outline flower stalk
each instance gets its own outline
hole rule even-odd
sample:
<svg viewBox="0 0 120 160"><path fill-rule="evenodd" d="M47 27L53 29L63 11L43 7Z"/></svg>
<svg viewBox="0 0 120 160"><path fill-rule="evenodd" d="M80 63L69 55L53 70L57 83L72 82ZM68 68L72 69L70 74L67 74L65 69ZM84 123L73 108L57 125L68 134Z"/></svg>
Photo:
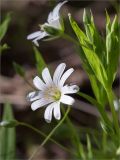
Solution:
<svg viewBox="0 0 120 160"><path fill-rule="evenodd" d="M41 136L45 137L46 139L47 135L46 134L38 129L27 123L21 122L19 122L19 125L26 127L32 130ZM54 138L49 137L49 140L57 145L64 150L68 152L70 152L68 149L53 139Z"/></svg>

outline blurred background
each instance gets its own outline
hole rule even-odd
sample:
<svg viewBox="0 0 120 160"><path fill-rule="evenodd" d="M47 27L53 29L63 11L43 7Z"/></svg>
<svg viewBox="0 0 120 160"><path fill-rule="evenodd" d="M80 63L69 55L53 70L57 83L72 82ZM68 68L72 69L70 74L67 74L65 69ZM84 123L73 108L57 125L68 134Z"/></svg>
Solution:
<svg viewBox="0 0 120 160"><path fill-rule="evenodd" d="M49 13L59 1L57 0L1 0L1 20L3 20L5 15L9 12L12 12L12 19L9 26L7 33L2 42L3 43L7 43L9 47L1 56L1 64L0 87L0 120L1 120L3 108L2 106L7 100L12 104L14 111L15 117L17 120L26 122L31 124L43 131L49 133L50 131L57 123L54 119L51 124L46 124L43 117L44 109L40 109L34 112L31 110L30 105L26 100L26 95L31 89L27 83L19 76L15 72L13 66L13 61L18 63L25 68L26 72L26 77L32 85L32 78L37 74L35 66L35 59L32 42L26 39L27 35L35 31L39 30L39 24L43 24L46 20ZM39 48L38 48L47 64L48 64L53 72L57 65L62 62L66 63L68 67L72 67L76 70L69 79L68 83L74 83L80 86L81 91L90 95L94 96L92 92L88 78L86 74L82 68L80 59L78 55L75 47L72 43L67 41L63 39L59 39L51 41L39 41ZM68 18L69 11L83 29L82 17L84 8L91 9L93 13L96 25L103 36L105 33L105 10L106 8L112 20L114 16L119 2L114 0L99 0L89 1L75 0L71 0L64 5L60 11L64 18L65 28L65 32L73 34ZM99 117L99 113L95 107L91 105L83 99L76 96L73 96L76 98L76 102L71 111L69 115L72 121L76 126L85 128L88 127L93 128L97 128L97 121ZM38 147L44 139L32 131L26 128L22 127L17 127L16 129L17 139L16 143L17 147L17 159L25 159L31 156L31 155ZM34 158L35 159L63 159L70 158L68 153L64 151L52 142L48 142L47 145L38 151ZM64 145L69 147L69 135L67 126L63 124L55 133L53 137L58 141ZM117 96L119 96L119 71L117 77L114 83L114 89ZM84 134L83 136L83 144L84 142Z"/></svg>

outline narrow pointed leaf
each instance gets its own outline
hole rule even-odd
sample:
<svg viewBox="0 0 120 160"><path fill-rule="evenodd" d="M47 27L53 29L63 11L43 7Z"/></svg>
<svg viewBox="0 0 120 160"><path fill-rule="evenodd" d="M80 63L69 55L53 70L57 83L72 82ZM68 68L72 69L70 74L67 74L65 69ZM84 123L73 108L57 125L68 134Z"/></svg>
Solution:
<svg viewBox="0 0 120 160"><path fill-rule="evenodd" d="M91 143L89 135L87 133L87 148L88 152L87 156L88 154L88 159L91 160L93 159L93 156Z"/></svg>
<svg viewBox="0 0 120 160"><path fill-rule="evenodd" d="M25 75L25 72L24 68L15 62L13 62L13 66L17 74L21 76L22 77L26 76Z"/></svg>
<svg viewBox="0 0 120 160"><path fill-rule="evenodd" d="M46 66L46 64L42 56L42 55L36 47L33 47L35 55L36 65L38 74L41 75L42 71Z"/></svg>
<svg viewBox="0 0 120 160"><path fill-rule="evenodd" d="M0 40L2 40L6 33L11 19L11 13L8 13L5 18L4 20L0 25Z"/></svg>

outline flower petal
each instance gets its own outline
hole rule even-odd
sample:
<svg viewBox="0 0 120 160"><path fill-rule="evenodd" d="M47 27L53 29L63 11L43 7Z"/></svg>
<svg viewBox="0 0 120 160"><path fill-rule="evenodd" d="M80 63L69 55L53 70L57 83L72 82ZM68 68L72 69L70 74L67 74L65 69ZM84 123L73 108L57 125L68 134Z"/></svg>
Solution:
<svg viewBox="0 0 120 160"><path fill-rule="evenodd" d="M79 87L76 85L70 85L72 86L64 85L66 86L62 87L61 92L64 94L70 94L77 93L79 91Z"/></svg>
<svg viewBox="0 0 120 160"><path fill-rule="evenodd" d="M37 76L33 79L33 83L37 89L42 90L44 90L46 87L44 82Z"/></svg>
<svg viewBox="0 0 120 160"><path fill-rule="evenodd" d="M33 111L48 104L54 101L52 100L48 100L44 98L40 98L42 99L36 101L31 104L31 108Z"/></svg>
<svg viewBox="0 0 120 160"><path fill-rule="evenodd" d="M51 85L53 82L49 71L48 68L45 68L42 72L42 77L45 82L47 85Z"/></svg>
<svg viewBox="0 0 120 160"><path fill-rule="evenodd" d="M60 107L60 102L55 102L56 104L54 106L54 115L55 119L60 120L61 116Z"/></svg>
<svg viewBox="0 0 120 160"><path fill-rule="evenodd" d="M27 39L30 40L38 37L42 35L41 34L44 32L38 31L35 32L27 36Z"/></svg>
<svg viewBox="0 0 120 160"><path fill-rule="evenodd" d="M37 41L49 35L45 32L41 32L41 35L34 39L33 42L36 46L39 46L39 43Z"/></svg>
<svg viewBox="0 0 120 160"><path fill-rule="evenodd" d="M50 23L53 19L53 14L54 13L50 12L47 19L48 23Z"/></svg>
<svg viewBox="0 0 120 160"><path fill-rule="evenodd" d="M52 119L52 112L54 107L54 103L50 104L46 109L44 115L44 117L47 123L50 123Z"/></svg>
<svg viewBox="0 0 120 160"><path fill-rule="evenodd" d="M61 102L68 105L74 105L72 104L76 101L70 96L66 95L62 95L60 101Z"/></svg>
<svg viewBox="0 0 120 160"><path fill-rule="evenodd" d="M63 75L60 80L60 86L63 86L68 77L71 75L74 70L75 69L71 68L67 70Z"/></svg>
<svg viewBox="0 0 120 160"><path fill-rule="evenodd" d="M65 63L60 63L62 64L59 64L54 73L53 77L53 81L57 86L63 73L65 69L66 65Z"/></svg>
<svg viewBox="0 0 120 160"><path fill-rule="evenodd" d="M59 12L60 8L68 1L65 1L60 3L53 9L52 14L53 19L57 18L58 16L59 18Z"/></svg>
<svg viewBox="0 0 120 160"><path fill-rule="evenodd" d="M55 19L48 24L45 25L48 26L61 30L62 30L62 26L60 22L60 18L58 17L59 18Z"/></svg>
<svg viewBox="0 0 120 160"><path fill-rule="evenodd" d="M43 93L39 91L34 91L36 92L30 92L27 96L28 101L33 101L39 99L43 97Z"/></svg>

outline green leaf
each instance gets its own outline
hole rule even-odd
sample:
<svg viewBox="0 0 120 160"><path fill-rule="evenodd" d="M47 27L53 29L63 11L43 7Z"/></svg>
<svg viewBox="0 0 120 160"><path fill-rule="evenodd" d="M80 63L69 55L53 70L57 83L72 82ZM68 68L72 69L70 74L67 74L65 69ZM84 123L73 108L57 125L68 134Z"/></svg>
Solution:
<svg viewBox="0 0 120 160"><path fill-rule="evenodd" d="M90 16L91 15L87 14L86 9L84 9L83 16L83 21L86 32L87 37L92 41L93 38L92 38L89 28L90 22L91 24Z"/></svg>
<svg viewBox="0 0 120 160"><path fill-rule="evenodd" d="M15 127L20 123L16 120L5 120L1 122L0 121L0 126L2 127L13 128L11 127Z"/></svg>
<svg viewBox="0 0 120 160"><path fill-rule="evenodd" d="M93 47L92 48L92 49L98 56L101 61L104 65L105 66L106 66L106 62L105 55L106 54L105 51L105 44L104 40L101 36L97 30L96 25L95 27L93 16L91 11L91 13L86 11L87 10L84 10L83 19L84 25L86 32L87 37L91 43Z"/></svg>
<svg viewBox="0 0 120 160"><path fill-rule="evenodd" d="M6 43L2 45L0 45L0 56L4 50L9 49L9 47Z"/></svg>
<svg viewBox="0 0 120 160"><path fill-rule="evenodd" d="M39 75L41 75L43 69L47 66L42 56L42 55L36 47L33 47L35 55L36 64L37 70Z"/></svg>
<svg viewBox="0 0 120 160"><path fill-rule="evenodd" d="M17 74L21 76L22 77L26 76L25 75L25 72L24 68L15 62L13 62L13 66Z"/></svg>
<svg viewBox="0 0 120 160"><path fill-rule="evenodd" d="M93 91L94 95L99 103L103 106L105 106L108 100L107 97L106 92L102 85L97 79L94 75L90 74L88 75L90 80L90 81Z"/></svg>
<svg viewBox="0 0 120 160"><path fill-rule="evenodd" d="M8 13L5 18L5 20L1 23L0 28L0 40L2 40L6 33L11 19L11 13Z"/></svg>
<svg viewBox="0 0 120 160"><path fill-rule="evenodd" d="M87 133L87 146L88 154L87 155L89 160L93 159L93 156L91 143L89 135Z"/></svg>
<svg viewBox="0 0 120 160"><path fill-rule="evenodd" d="M107 80L107 75L104 67L102 63L97 55L89 46L90 43L87 37L86 36L79 27L75 21L74 21L70 15L69 16L70 22L73 29L80 42L81 45L81 43L83 44L82 48L86 57L87 61L91 67L92 70L94 74L104 87L105 89L107 84L106 82Z"/></svg>
<svg viewBox="0 0 120 160"><path fill-rule="evenodd" d="M15 128L11 128L1 127L0 132L0 159L3 160L8 160L12 159L11 160L15 159L15 149L16 147L15 142L16 144L15 139L16 139ZM10 103L9 105L8 103L4 105L4 111L2 120L5 121L13 121L14 119L13 113Z"/></svg>
<svg viewBox="0 0 120 160"><path fill-rule="evenodd" d="M109 31L109 32L106 36L106 45L107 61L107 72L109 85L112 86L112 84L115 78L116 74L119 61L119 57L120 53L119 48L120 50L119 46L120 47L119 37L120 33L120 25L118 23L118 19L116 15L111 26L111 31Z"/></svg>
<svg viewBox="0 0 120 160"><path fill-rule="evenodd" d="M107 12L106 10L106 35L108 35L110 33L111 29L111 21L108 13Z"/></svg>
<svg viewBox="0 0 120 160"><path fill-rule="evenodd" d="M79 148L79 150L82 160L86 160L86 154L84 150L84 148L82 144L83 143L80 143Z"/></svg>
<svg viewBox="0 0 120 160"><path fill-rule="evenodd" d="M105 89L107 86L107 82L106 84L107 80L107 75L104 67L100 60L96 54L96 53L89 49L85 48L83 49L87 59L94 73L97 78L101 83L104 87Z"/></svg>

